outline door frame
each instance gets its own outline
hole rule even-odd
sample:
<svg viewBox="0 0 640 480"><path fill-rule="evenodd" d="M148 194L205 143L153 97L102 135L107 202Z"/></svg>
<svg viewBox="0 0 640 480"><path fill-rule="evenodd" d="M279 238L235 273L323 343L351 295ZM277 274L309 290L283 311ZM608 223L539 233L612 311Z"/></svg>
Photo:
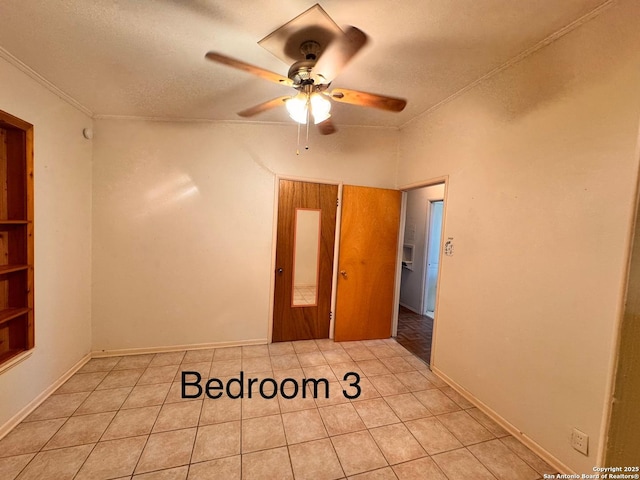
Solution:
<svg viewBox="0 0 640 480"><path fill-rule="evenodd" d="M337 267L339 247L340 224L341 216L342 190L343 183L341 181L286 175L276 174L274 180L274 206L272 222L272 244L269 293L269 306L267 340L268 344L272 344L273 338L274 301L275 287L276 251L277 245L277 229L279 198L279 186L280 180L285 180L338 186L338 203L336 215L336 225L335 234L331 302L331 316L329 328L329 338L333 338L335 315L336 289L337 283Z"/></svg>
<svg viewBox="0 0 640 480"><path fill-rule="evenodd" d="M397 188L403 192L403 198L401 210L401 221L398 248L398 258L395 284L396 288L395 297L395 310L392 327L392 335L397 337L398 318L401 276L402 272L402 247L404 243L404 234L406 218L406 196L408 191L414 189L432 186L439 184L444 184L444 190L440 253L440 260L442 263L444 251L446 223L449 188L449 176L445 175L440 177L436 177L426 180L403 185ZM433 368L436 357L438 316L441 291L440 287L436 292L436 310L434 314L431 353L429 364ZM441 286L441 278L443 266L441 263L438 270L437 281L437 285Z"/></svg>

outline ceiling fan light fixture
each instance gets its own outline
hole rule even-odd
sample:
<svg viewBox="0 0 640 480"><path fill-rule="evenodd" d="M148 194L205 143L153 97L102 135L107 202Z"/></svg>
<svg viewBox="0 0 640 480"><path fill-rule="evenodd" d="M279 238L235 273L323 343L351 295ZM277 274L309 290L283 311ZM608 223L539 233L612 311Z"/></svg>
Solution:
<svg viewBox="0 0 640 480"><path fill-rule="evenodd" d="M306 93L301 92L296 95L285 102L286 108L288 112L290 117L295 121L300 124L306 124L307 122L308 97Z"/></svg>
<svg viewBox="0 0 640 480"><path fill-rule="evenodd" d="M311 110L314 120L314 124L318 124L326 120L331 117L330 111L331 109L331 101L321 94L316 92L316 93L311 94L310 100Z"/></svg>

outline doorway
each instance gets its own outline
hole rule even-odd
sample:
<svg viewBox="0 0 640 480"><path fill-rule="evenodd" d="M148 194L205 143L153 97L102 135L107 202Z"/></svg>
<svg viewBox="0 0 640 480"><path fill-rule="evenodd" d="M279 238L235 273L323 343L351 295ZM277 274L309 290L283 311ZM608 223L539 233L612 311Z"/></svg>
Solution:
<svg viewBox="0 0 640 480"><path fill-rule="evenodd" d="M400 278L400 294L397 333L397 341L429 364L431 363L432 341L437 305L437 284L439 272L442 230L445 201L445 182L412 189L406 192L405 227L403 245L402 271Z"/></svg>

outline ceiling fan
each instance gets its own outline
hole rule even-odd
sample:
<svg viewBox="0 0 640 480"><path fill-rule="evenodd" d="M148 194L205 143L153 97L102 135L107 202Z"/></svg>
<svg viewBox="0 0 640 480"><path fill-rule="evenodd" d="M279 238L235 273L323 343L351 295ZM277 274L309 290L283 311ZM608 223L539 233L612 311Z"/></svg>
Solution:
<svg viewBox="0 0 640 480"><path fill-rule="evenodd" d="M291 66L286 77L214 51L207 52L206 59L244 71L269 81L294 88L297 92L270 100L238 112L239 116L250 117L283 105L287 108L290 117L300 124L309 124L311 120L317 125L320 133L324 135L335 133L336 129L331 119L331 101L376 108L393 112L401 112L406 105L406 100L398 98L343 88L329 89L331 83L367 42L367 35L356 27L350 26L344 31L338 28L318 4L284 25L264 39L260 43L280 35L280 43L288 43L290 52L291 42L296 42L299 47L298 60L289 53L284 56L296 60ZM333 32L327 36L328 29L314 23L331 22ZM313 24L295 30L297 26L304 22L304 17ZM318 17L318 12L324 16Z"/></svg>

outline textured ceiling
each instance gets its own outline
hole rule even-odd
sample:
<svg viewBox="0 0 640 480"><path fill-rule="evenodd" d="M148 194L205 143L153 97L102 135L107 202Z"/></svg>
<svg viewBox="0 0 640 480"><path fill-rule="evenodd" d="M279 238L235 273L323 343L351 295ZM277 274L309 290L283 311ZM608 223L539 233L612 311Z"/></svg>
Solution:
<svg viewBox="0 0 640 480"><path fill-rule="evenodd" d="M317 2L293 0L270 3L245 0L0 0L0 47L96 115L159 117L177 119L240 120L235 112L289 92L287 88L205 60L204 54L211 49L287 76L288 66L259 45L258 41ZM409 105L399 114L334 103L333 116L336 125L400 126L600 6L604 0L406 0L398 3L387 0L328 0L319 3L339 26L354 25L369 35L369 43L335 80L331 86L356 89L406 98ZM254 121L291 122L282 108L254 117Z"/></svg>

